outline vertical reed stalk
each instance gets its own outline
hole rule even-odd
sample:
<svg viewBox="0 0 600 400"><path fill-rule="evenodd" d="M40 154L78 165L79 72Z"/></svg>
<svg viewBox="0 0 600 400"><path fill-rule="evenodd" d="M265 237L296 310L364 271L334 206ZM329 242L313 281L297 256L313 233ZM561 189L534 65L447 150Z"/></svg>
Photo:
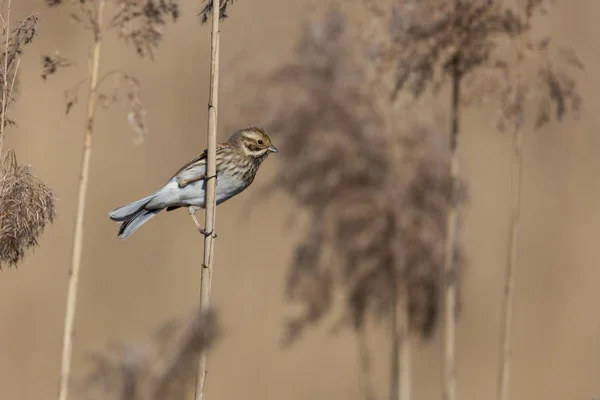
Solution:
<svg viewBox="0 0 600 400"><path fill-rule="evenodd" d="M357 347L359 359L359 384L363 400L374 400L373 388L373 384L371 380L371 361L368 346L366 320L356 328Z"/></svg>
<svg viewBox="0 0 600 400"><path fill-rule="evenodd" d="M5 47L4 62L2 74L2 110L0 130L0 163L3 161L2 154L4 140L5 126L5 115L7 107L6 106L7 93L8 87L7 88L8 74L8 51L10 36L10 20L11 4L11 0L8 0L7 7L7 14L5 30Z"/></svg>
<svg viewBox="0 0 600 400"><path fill-rule="evenodd" d="M446 237L446 243L443 278L445 294L444 299L444 327L443 350L443 376L444 400L456 400L456 351L455 347L456 335L456 281L455 258L458 222L458 193L459 171L458 145L460 122L459 118L461 74L459 68L459 56L456 54L453 64L451 109L450 149L451 153L450 170L451 189L450 198L450 205L447 216Z"/></svg>
<svg viewBox="0 0 600 400"><path fill-rule="evenodd" d="M83 154L78 192L77 211L75 225L71 267L69 271L68 288L64 329L62 357L58 400L68 400L68 390L71 372L72 352L74 333L74 325L77 301L77 294L83 247L83 226L85 214L85 207L89 180L93 127L95 111L96 92L98 81L101 41L101 29L105 0L98 0L94 26L94 40L90 60L88 105L84 137Z"/></svg>
<svg viewBox="0 0 600 400"><path fill-rule="evenodd" d="M396 290L396 301L393 319L392 330L393 335L392 366L392 383L390 397L391 400L410 400L412 395L411 374L411 361L410 324L408 310L408 294L405 282L397 284L401 287Z"/></svg>
<svg viewBox="0 0 600 400"><path fill-rule="evenodd" d="M516 126L513 133L512 169L511 190L510 223L509 240L507 252L507 264L504 291L504 297L502 315L501 348L502 348L499 372L499 381L497 395L497 400L508 400L509 396L509 387L511 352L511 334L515 276L520 217L522 176L522 131Z"/></svg>
<svg viewBox="0 0 600 400"><path fill-rule="evenodd" d="M210 81L208 109L207 169L206 174L207 180L206 191L204 255L201 275L200 312L207 311L210 305L211 289L214 255L214 236L216 209L216 159L218 104L219 76L219 34L220 0L213 0L211 39L211 58ZM204 400L207 370L207 349L203 349L199 358L197 376L195 400Z"/></svg>
<svg viewBox="0 0 600 400"><path fill-rule="evenodd" d="M511 161L511 174L509 234L507 253L507 265L505 273L505 282L503 296L502 323L500 339L501 353L499 364L499 378L497 392L497 400L509 400L510 367L512 356L512 320L514 296L518 239L519 235L523 165L522 145L523 139L522 126L523 120L519 118L514 122ZM522 56L524 48L523 34L516 39L518 54Z"/></svg>

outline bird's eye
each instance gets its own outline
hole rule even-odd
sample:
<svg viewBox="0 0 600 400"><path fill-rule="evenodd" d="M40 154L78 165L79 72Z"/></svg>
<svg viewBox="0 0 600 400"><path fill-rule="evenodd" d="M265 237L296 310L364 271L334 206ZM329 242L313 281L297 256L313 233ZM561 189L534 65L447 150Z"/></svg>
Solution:
<svg viewBox="0 0 600 400"><path fill-rule="evenodd" d="M264 144L263 143L263 140L258 140L257 144L258 143L260 145Z"/></svg>

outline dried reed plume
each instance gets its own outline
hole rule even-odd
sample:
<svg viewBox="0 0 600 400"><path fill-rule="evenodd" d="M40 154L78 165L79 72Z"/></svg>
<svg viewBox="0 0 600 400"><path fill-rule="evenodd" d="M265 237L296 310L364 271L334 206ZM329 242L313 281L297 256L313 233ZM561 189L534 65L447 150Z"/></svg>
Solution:
<svg viewBox="0 0 600 400"><path fill-rule="evenodd" d="M414 3L414 0L403 0L394 10L397 21L392 24L393 49L399 53L395 64L397 75L395 83L394 96L404 90L419 98L429 88L436 93L452 80L457 65L461 84L459 107L485 104L496 97L500 104L498 127L503 132L508 126L523 125L527 106L531 106L535 124L538 128L549 122L553 116L560 120L570 112L577 112L581 102L574 80L566 71L570 68L582 69L583 65L570 48L552 46L552 37L533 38L531 33L533 17L537 14L545 15L552 0L523 0L522 13L503 7L502 3L489 0L441 0Z"/></svg>
<svg viewBox="0 0 600 400"><path fill-rule="evenodd" d="M392 398L410 399L410 332L425 338L431 337L438 321L441 272L446 239L445 218L449 205L449 174L450 150L444 132L434 125L407 124L408 117L391 99L391 86L380 79L380 59L364 55L372 49L373 41L363 35L366 30L335 8L331 8L324 19L306 24L292 61L250 82L261 89L260 102L253 99L243 113L264 117L269 130L277 132L282 164L277 175L269 188L283 190L303 209L308 211L306 234L297 246L287 281L287 297L305 306L305 312L289 322L286 340L293 340L307 327L320 321L334 306L336 288L341 288L345 304L345 312L340 322L361 331L370 315L390 327L394 341ZM465 262L459 247L455 262L462 267ZM463 184L460 200L464 200L465 188Z"/></svg>
<svg viewBox="0 0 600 400"><path fill-rule="evenodd" d="M116 29L120 37L133 44L137 53L142 57L151 57L162 36L162 29L169 15L174 21L179 15L178 0L115 0L116 10L106 24L104 14L107 0L46 0L49 6L59 6L67 1L74 8L78 8L80 13L71 13L71 18L92 34L92 46L88 60L90 67L88 77L65 92L67 113L76 102L79 88L84 83L88 82L88 92L87 113L84 134L80 180L78 187L78 195L71 268L69 272L68 292L67 297L58 399L66 400L68 396L78 286L83 248L83 222L85 218L86 197L89 181L92 140L97 100L105 101L104 105L111 105L117 97L122 79L131 89L125 94L131 108L127 119L136 133L136 138L139 143L145 131L145 111L139 97L139 82L122 71L112 71L102 77L99 76L100 56L101 47L104 36L108 30ZM70 64L56 52L54 56L47 55L42 58L43 70L43 78ZM116 88L111 95L103 95L99 89L105 78L112 75L117 75Z"/></svg>
<svg viewBox="0 0 600 400"><path fill-rule="evenodd" d="M51 189L32 173L30 166L18 164L14 151L9 149L0 165L0 268L5 264L16 266L24 258L26 250L37 246L39 238L46 226L55 219L55 198Z"/></svg>
<svg viewBox="0 0 600 400"><path fill-rule="evenodd" d="M160 1L149 0L142 1L136 0L116 0L118 10L113 16L109 26L117 29L118 35L126 41L131 43L140 57L147 57L154 58L153 50L156 49L163 35L163 29L168 17L175 21L178 17L180 12L179 0L158 0Z"/></svg>
<svg viewBox="0 0 600 400"><path fill-rule="evenodd" d="M194 387L195 379L195 371L198 355L213 344L219 335L216 316L212 310L196 313L186 320L173 320L166 323L158 329L151 343L142 345L128 345L120 344L109 354L96 353L91 358L94 368L81 383L81 399L90 400L183 400L188 398Z"/></svg>
<svg viewBox="0 0 600 400"><path fill-rule="evenodd" d="M14 100L19 86L19 79L18 79L21 56L25 46L31 43L37 32L37 25L39 20L37 12L29 15L23 20L17 22L13 28L10 14L12 1L7 2L6 16L2 16L2 24L4 43L0 56L0 88L1 92L0 115L0 161L2 157L4 134L6 126L16 124L6 114Z"/></svg>
<svg viewBox="0 0 600 400"><path fill-rule="evenodd" d="M147 57L152 58L163 36L163 31L168 19L177 20L180 14L180 0L107 0L111 3L114 3L116 10L108 20L107 26L103 28L103 31L112 29L116 30L118 36L128 43L132 44L138 55L143 58ZM96 27L98 0L45 0L48 6L55 7L68 3L73 7L79 9L79 13L72 13L71 16L74 21L82 25L83 29L94 31Z"/></svg>
<svg viewBox="0 0 600 400"><path fill-rule="evenodd" d="M11 1L9 0L1 17L4 41L4 45L0 55L0 88L1 92L0 105L0 269L3 264L15 267L24 257L27 249L35 247L45 227L55 219L55 198L51 189L32 173L30 166L18 164L14 149L2 154L6 125L15 125L14 121L8 117L7 113L14 100L18 87L18 74L23 48L32 41L36 34L38 19L37 13L33 13L11 26Z"/></svg>

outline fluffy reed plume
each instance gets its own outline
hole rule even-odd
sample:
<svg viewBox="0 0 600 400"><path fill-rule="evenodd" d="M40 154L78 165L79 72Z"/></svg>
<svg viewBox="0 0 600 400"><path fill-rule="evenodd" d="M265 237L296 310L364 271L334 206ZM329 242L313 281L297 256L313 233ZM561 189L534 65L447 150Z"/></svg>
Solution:
<svg viewBox="0 0 600 400"><path fill-rule="evenodd" d="M107 19L107 25L102 29L114 29L119 37L133 46L138 55L143 58L147 57L152 58L163 36L163 31L168 19L177 20L180 13L180 0L104 0L103 3L113 3L116 11ZM78 13L71 13L71 18L85 29L93 31L96 27L95 22L98 4L98 0L46 0L47 6L56 7L67 3L74 8L80 9Z"/></svg>
<svg viewBox="0 0 600 400"><path fill-rule="evenodd" d="M53 192L48 186L32 173L30 165L19 165L13 150L9 150L0 164L0 269L5 264L16 266L24 258L26 250L37 246L39 238L48 224L53 222L56 215L55 210L55 198Z"/></svg>
<svg viewBox="0 0 600 400"><path fill-rule="evenodd" d="M94 368L81 383L79 399L91 400L186 400L194 389L197 358L200 353L211 346L218 337L218 328L216 315L212 310L196 313L186 320L173 320L166 323L158 329L150 343L141 345L137 344L133 345L119 344L109 354L97 353L90 357Z"/></svg>
<svg viewBox="0 0 600 400"><path fill-rule="evenodd" d="M2 4L6 7L2 11L2 24L4 43L0 52L0 224L0 268L4 265L15 266L24 258L26 250L37 246L39 238L46 226L55 219L55 198L52 190L33 173L30 166L18 164L14 150L3 153L3 147L6 127L16 124L7 114L16 97L19 81L18 77L22 51L26 45L32 42L37 30L38 16L34 12L23 20L15 22L11 21L11 0Z"/></svg>
<svg viewBox="0 0 600 400"><path fill-rule="evenodd" d="M445 213L448 206L448 168L449 153L443 132L431 126L398 127L395 133L402 148L402 157L397 161L390 160L384 138L379 138L383 143L368 145L377 139L378 131L350 130L347 126L356 122L347 119L350 114L347 110L324 121L325 126L302 130L301 123L283 134L282 147L288 149L285 170L278 178L278 184L298 202L312 212L307 237L298 245L288 280L287 292L292 299L306 304L306 313L290 323L290 339L294 338L308 325L319 321L332 305L334 285L340 283L345 293L347 320L355 328L362 326L369 312L386 322L393 319L398 291L403 285L407 291L410 328L424 338L431 337L437 322L439 310L439 277L444 255L444 229ZM313 123L319 119L319 110L311 115L305 110L295 118ZM326 137L326 148L314 151L316 142ZM290 156L292 148L298 152ZM321 104L325 108L334 106Z"/></svg>
<svg viewBox="0 0 600 400"><path fill-rule="evenodd" d="M551 36L533 37L533 18L547 13L552 0L520 0L521 9L515 10L504 7L502 3L489 0L436 0L429 2L416 2L412 0L403 0L393 8L394 20L392 24L392 45L390 49L399 52L395 62L396 76L394 95L406 91L419 98L429 87L435 94L452 80L456 61L460 78L459 107L480 105L498 98L500 107L497 127L502 131L516 123L523 125L526 111L531 113L536 127L541 127L555 117L560 120L569 113L578 111L581 101L575 82L568 72L570 68L580 69L584 66L569 47L553 46Z"/></svg>
<svg viewBox="0 0 600 400"><path fill-rule="evenodd" d="M27 45L31 43L36 35L39 18L37 13L33 13L29 15L24 19L20 21L11 21L11 6L12 2L8 0L2 19L2 26L4 43L1 47L0 56L0 89L2 94L0 101L0 117L1 121L0 126L2 130L0 134L0 157L2 152L4 135L4 129L8 125L16 125L6 114L14 101L19 88L19 70L22 52Z"/></svg>
<svg viewBox="0 0 600 400"><path fill-rule="evenodd" d="M130 89L125 96L131 108L127 118L136 133L136 140L140 143L146 130L145 119L145 111L139 96L139 81L122 71L116 70L103 76L99 76L102 41L108 30L116 30L120 37L133 44L136 51L141 57L153 57L153 52L162 37L162 30L169 16L175 21L179 14L179 0L45 0L49 6L59 6L66 3L80 12L71 13L72 19L80 24L83 29L91 32L92 40L89 56L89 75L73 87L65 92L67 114L77 101L79 89L84 83L88 84L88 94L86 121L84 127L82 158L80 180L78 187L76 221L75 221L72 258L69 276L60 377L58 395L58 400L66 400L68 396L78 286L83 248L84 225L87 191L89 183L91 152L97 101L103 101L105 106L115 102L124 82ZM70 63L56 52L53 56L47 55L42 58L43 70L43 79ZM100 87L106 78L113 75L117 78L112 94L106 95L100 92ZM106 7L108 2L113 2L116 7L112 16L105 16Z"/></svg>
<svg viewBox="0 0 600 400"><path fill-rule="evenodd" d="M127 42L132 44L140 57L147 57L154 58L153 50L156 49L163 35L163 30L168 18L176 20L180 14L179 0L162 0L158 1L148 0L143 1L135 0L115 0L118 10L113 16L109 24L110 28L116 28L119 37L123 38Z"/></svg>
<svg viewBox="0 0 600 400"><path fill-rule="evenodd" d="M277 132L282 164L269 190L284 190L308 215L304 237L297 246L287 280L287 297L303 305L305 312L289 322L286 340L294 340L307 327L318 322L331 311L336 299L336 289L341 289L345 311L340 322L358 330L360 340L367 318L371 316L391 329L394 346L392 373L392 398L410 399L410 333L426 339L432 336L438 321L441 285L440 280L446 239L445 218L449 205L449 173L450 153L446 134L435 125L407 124L409 117L391 98L392 85L386 83L387 74L381 74L382 60L372 55L374 44L363 25L351 20L336 8L331 8L325 18L305 25L292 61L250 82L262 89L260 101L253 99L243 112L265 118L269 131ZM464 266L465 261L460 246L456 256L457 266ZM463 184L460 201L464 200L465 188ZM236 84L236 92L243 90Z"/></svg>

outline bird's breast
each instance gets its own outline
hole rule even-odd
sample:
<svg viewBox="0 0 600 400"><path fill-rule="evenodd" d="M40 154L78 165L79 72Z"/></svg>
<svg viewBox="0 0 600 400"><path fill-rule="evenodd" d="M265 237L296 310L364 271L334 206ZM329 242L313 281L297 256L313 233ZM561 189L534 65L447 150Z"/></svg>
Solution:
<svg viewBox="0 0 600 400"><path fill-rule="evenodd" d="M248 187L249 183L242 179L225 174L223 174L218 176L217 181L217 205L224 201L238 194Z"/></svg>

